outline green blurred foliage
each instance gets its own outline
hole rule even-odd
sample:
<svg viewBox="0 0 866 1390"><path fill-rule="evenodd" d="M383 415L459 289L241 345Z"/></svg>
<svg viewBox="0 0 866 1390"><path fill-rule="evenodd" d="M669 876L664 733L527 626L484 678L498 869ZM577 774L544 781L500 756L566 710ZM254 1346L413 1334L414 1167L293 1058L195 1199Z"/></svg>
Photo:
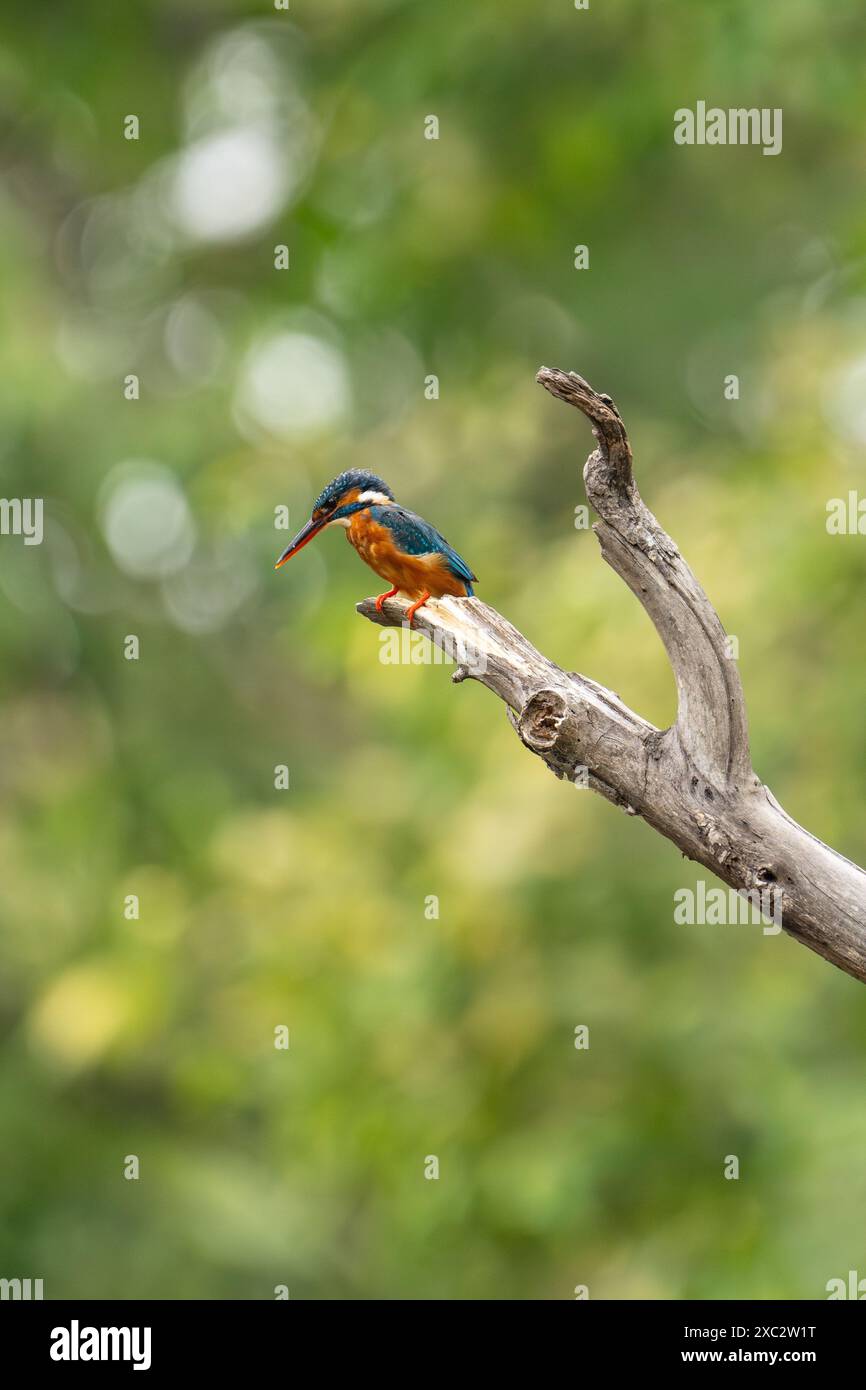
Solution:
<svg viewBox="0 0 866 1390"><path fill-rule="evenodd" d="M659 724L673 716L673 680L649 622L573 521L590 437L583 421L533 384L540 363L576 368L614 395L630 427L642 492L692 562L739 645L757 768L792 814L857 861L866 861L862 538L827 536L825 502L863 484L866 287L862 175L866 18L857 0L596 5L293 0L288 16L260 3L153 0L122 7L90 2L10 15L1 56L0 490L47 499L44 545L1 539L0 906L0 1275L44 1277L48 1297L271 1297L277 1283L306 1298L568 1298L581 1282L597 1297L822 1297L826 1280L863 1266L865 996L861 987L791 942L747 927L675 927L672 893L702 875L645 825L554 779L520 747L492 696L471 683L454 690L443 666L382 664L379 632L353 612L376 583L332 532L275 576L274 508L288 505L294 530L322 485L347 464L372 468L449 536L481 576L479 590L553 658L602 681ZM696 103L783 107L784 150L675 147L672 111ZM140 1156L141 1181L123 1180L125 1155ZM740 1181L723 1180L724 1155L740 1156ZM574 271L575 244L590 246L590 270ZM740 401L722 397L729 372L741 376ZM575 1025L590 1026L590 1050L574 1050ZM124 399L126 374L140 376L140 400ZM140 660L124 660L126 635L140 637ZM276 765L290 767L290 790L274 790ZM424 1180L427 1154L439 1156L440 1181ZM290 1051L273 1048L278 1024L291 1029ZM290 270L273 269L279 243L290 247ZM440 117L439 141L423 138L428 114Z"/></svg>

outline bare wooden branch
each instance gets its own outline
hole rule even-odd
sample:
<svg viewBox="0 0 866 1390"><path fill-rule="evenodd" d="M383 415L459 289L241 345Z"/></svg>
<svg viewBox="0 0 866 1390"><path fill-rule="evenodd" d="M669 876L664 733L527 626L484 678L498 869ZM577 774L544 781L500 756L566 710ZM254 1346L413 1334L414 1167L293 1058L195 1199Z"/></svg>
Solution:
<svg viewBox="0 0 866 1390"><path fill-rule="evenodd" d="M856 978L866 982L866 873L789 818L751 768L745 703L736 664L728 657L724 630L715 610L673 542L643 502L633 479L631 450L623 421L610 397L596 392L578 375L542 367L536 378L551 394L581 410L591 422L598 444L583 469L588 498L602 519L595 527L604 558L629 586L651 618L667 650L678 686L678 711L674 726L661 732L627 707L616 695L585 676L564 671L542 655L503 616L477 598L433 600L417 612L414 626L459 662L453 680L477 679L502 699L521 741L561 778L580 779L631 815L638 815L730 886L761 900L787 932ZM401 626L408 602L388 599L380 614L371 598L357 606L366 618L385 626Z"/></svg>

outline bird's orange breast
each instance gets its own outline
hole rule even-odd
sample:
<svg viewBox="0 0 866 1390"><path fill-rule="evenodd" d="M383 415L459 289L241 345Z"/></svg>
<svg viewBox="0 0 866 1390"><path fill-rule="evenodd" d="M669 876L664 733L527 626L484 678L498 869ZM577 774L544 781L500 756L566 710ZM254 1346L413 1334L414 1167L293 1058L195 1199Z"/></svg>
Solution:
<svg viewBox="0 0 866 1390"><path fill-rule="evenodd" d="M417 599L425 592L436 598L446 595L463 596L466 592L466 584L450 572L443 556L435 551L425 555L407 555L396 545L391 529L378 522L365 510L354 514L347 530L347 538L367 565L392 586Z"/></svg>

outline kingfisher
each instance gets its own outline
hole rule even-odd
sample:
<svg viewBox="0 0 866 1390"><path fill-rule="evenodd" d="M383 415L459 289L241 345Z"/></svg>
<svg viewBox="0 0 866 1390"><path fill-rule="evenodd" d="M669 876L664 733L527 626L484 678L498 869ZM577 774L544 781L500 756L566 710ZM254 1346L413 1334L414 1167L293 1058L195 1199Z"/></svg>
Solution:
<svg viewBox="0 0 866 1390"><path fill-rule="evenodd" d="M405 613L411 627L416 611L430 599L446 595L472 597L476 577L463 559L429 522L396 502L393 491L381 478L362 469L346 470L326 486L315 501L309 520L274 564L277 570L321 531L330 526L344 526L348 540L368 566L392 587L376 598L376 610L381 612L385 600L401 593L413 600Z"/></svg>

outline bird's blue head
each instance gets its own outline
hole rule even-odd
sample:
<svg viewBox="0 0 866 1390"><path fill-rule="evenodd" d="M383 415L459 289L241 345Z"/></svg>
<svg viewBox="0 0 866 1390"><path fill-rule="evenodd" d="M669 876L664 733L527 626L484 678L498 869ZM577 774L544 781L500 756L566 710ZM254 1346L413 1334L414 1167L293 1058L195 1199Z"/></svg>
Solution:
<svg viewBox="0 0 866 1390"><path fill-rule="evenodd" d="M358 511L372 504L394 502L394 495L390 487L379 477L365 470L351 469L340 474L323 489L314 503L310 519L281 555L274 568L279 568L328 525L342 522Z"/></svg>

